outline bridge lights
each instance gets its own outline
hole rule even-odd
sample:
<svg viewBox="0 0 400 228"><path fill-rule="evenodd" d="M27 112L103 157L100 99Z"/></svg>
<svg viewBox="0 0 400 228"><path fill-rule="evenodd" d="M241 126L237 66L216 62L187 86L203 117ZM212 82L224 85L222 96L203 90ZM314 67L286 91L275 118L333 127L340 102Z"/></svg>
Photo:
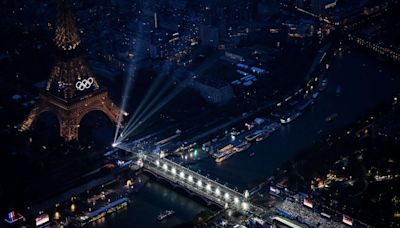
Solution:
<svg viewBox="0 0 400 228"><path fill-rule="evenodd" d="M59 212L57 210L54 215L54 219L57 220L59 220L61 216Z"/></svg>
<svg viewBox="0 0 400 228"><path fill-rule="evenodd" d="M158 160L156 160L156 166L159 167L160 165L160 161Z"/></svg>
<svg viewBox="0 0 400 228"><path fill-rule="evenodd" d="M225 200L229 200L230 197L228 193L225 193L224 196Z"/></svg>
<svg viewBox="0 0 400 228"><path fill-rule="evenodd" d="M182 179L183 179L185 175L183 171L181 171L179 175Z"/></svg>
<svg viewBox="0 0 400 228"><path fill-rule="evenodd" d="M176 169L174 168L173 167L171 171L173 175L176 175Z"/></svg>
<svg viewBox="0 0 400 228"><path fill-rule="evenodd" d="M218 197L221 193L219 189L220 188L216 188L215 193Z"/></svg>
<svg viewBox="0 0 400 228"><path fill-rule="evenodd" d="M249 197L249 192L250 191L246 190L244 192L244 196L247 200Z"/></svg>
<svg viewBox="0 0 400 228"><path fill-rule="evenodd" d="M199 179L197 183L198 187L202 187L202 184L201 179L200 181Z"/></svg>
<svg viewBox="0 0 400 228"><path fill-rule="evenodd" d="M165 164L164 163L163 168L166 172L168 169L168 168L167 164Z"/></svg>
<svg viewBox="0 0 400 228"><path fill-rule="evenodd" d="M190 174L188 178L189 182L193 182L193 178Z"/></svg>
<svg viewBox="0 0 400 228"><path fill-rule="evenodd" d="M143 167L144 164L142 159L139 159L137 162L137 163L139 167Z"/></svg>
<svg viewBox="0 0 400 228"><path fill-rule="evenodd" d="M242 209L246 211L248 210L248 204L246 202L242 202Z"/></svg>
<svg viewBox="0 0 400 228"><path fill-rule="evenodd" d="M234 203L237 204L239 203L239 201L238 197L235 197L234 199Z"/></svg>
<svg viewBox="0 0 400 228"><path fill-rule="evenodd" d="M211 185L209 184L206 185L206 190L209 191L211 191Z"/></svg>
<svg viewBox="0 0 400 228"><path fill-rule="evenodd" d="M160 159L161 158L164 158L165 156L165 152L163 151L162 150L159 154Z"/></svg>
<svg viewBox="0 0 400 228"><path fill-rule="evenodd" d="M75 212L76 208L75 204L71 204L70 208L71 212Z"/></svg>

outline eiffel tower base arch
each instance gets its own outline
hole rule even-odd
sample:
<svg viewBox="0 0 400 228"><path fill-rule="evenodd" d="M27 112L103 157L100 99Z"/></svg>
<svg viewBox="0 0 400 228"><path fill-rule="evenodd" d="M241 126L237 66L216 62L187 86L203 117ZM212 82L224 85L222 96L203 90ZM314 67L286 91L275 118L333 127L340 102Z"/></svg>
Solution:
<svg viewBox="0 0 400 228"><path fill-rule="evenodd" d="M41 100L30 113L21 126L21 132L30 129L41 113L49 111L54 113L57 117L60 125L60 135L66 141L78 140L78 135L81 119L88 113L94 111L102 111L113 123L117 124L120 114L121 109L117 106L109 99L107 91L99 91L72 102L66 102L58 98L46 93L40 94Z"/></svg>

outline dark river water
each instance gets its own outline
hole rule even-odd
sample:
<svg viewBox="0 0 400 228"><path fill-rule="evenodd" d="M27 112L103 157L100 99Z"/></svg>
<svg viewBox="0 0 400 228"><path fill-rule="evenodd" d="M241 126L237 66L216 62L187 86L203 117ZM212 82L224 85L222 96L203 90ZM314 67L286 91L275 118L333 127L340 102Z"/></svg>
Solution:
<svg viewBox="0 0 400 228"><path fill-rule="evenodd" d="M256 143L246 151L235 155L219 165L210 158L199 161L191 168L208 174L243 190L251 187L270 176L274 170L280 166L283 162L290 159L297 153L305 149L325 133L335 128L343 127L361 117L369 110L375 107L386 99L391 99L394 94L399 91L400 79L400 71L387 66L373 58L354 51L334 58L331 64L331 70L325 74L329 82L327 89L320 94L315 104L300 117L290 124L284 126L260 143ZM338 116L331 122L326 122L325 118L336 112ZM340 95L336 96L338 87L340 88ZM254 151L255 156L248 156Z"/></svg>
<svg viewBox="0 0 400 228"><path fill-rule="evenodd" d="M358 51L353 50L349 53L344 53L333 58L330 70L325 74L329 81L328 87L318 98L315 104L296 120L290 124L283 127L271 135L266 140L255 144L249 149L243 152L236 154L218 166L210 157L201 159L191 166L193 170L198 170L223 183L227 182L231 186L243 190L249 188L266 179L285 161L293 158L295 154L307 148L323 134L335 128L343 127L359 118L369 110L385 100L392 99L393 95L398 92L400 71ZM125 210L108 217L91 226L94 227L167 227L192 220L196 214L208 208L200 202L194 201L190 197L175 191L168 186L151 181L145 185L140 193L134 196L132 205ZM176 210L176 214L164 223L157 222L156 217L161 210L170 209ZM337 118L332 122L326 122L325 117L337 112ZM337 87L341 89L340 96L337 96ZM254 151L255 156L248 156Z"/></svg>

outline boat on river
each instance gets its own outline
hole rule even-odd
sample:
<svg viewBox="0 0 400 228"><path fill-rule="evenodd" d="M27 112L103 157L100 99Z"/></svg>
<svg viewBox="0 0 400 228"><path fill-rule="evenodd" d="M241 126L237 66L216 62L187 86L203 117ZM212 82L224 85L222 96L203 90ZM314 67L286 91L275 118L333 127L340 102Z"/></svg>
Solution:
<svg viewBox="0 0 400 228"><path fill-rule="evenodd" d="M175 211L171 210L166 210L162 212L157 216L157 220L160 221L162 221L168 217L169 217L175 214Z"/></svg>
<svg viewBox="0 0 400 228"><path fill-rule="evenodd" d="M297 112L293 113L289 113L280 119L280 122L283 124L287 124L291 122L300 116L301 114L300 112Z"/></svg>

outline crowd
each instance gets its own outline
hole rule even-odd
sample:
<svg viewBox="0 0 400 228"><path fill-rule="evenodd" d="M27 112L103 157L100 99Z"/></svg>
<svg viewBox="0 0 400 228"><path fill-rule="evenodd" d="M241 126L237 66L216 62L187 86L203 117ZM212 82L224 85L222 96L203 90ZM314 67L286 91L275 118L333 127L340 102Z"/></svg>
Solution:
<svg viewBox="0 0 400 228"><path fill-rule="evenodd" d="M341 227L345 228L346 226L343 224L339 222L334 221L334 220L323 217L318 213L307 207L297 202L293 202L287 199L285 199L282 204L277 205L277 208L283 211L292 216L292 218L296 218L299 222L304 223L310 226L311 227L322 227L320 228L327 227L337 227L337 228Z"/></svg>

